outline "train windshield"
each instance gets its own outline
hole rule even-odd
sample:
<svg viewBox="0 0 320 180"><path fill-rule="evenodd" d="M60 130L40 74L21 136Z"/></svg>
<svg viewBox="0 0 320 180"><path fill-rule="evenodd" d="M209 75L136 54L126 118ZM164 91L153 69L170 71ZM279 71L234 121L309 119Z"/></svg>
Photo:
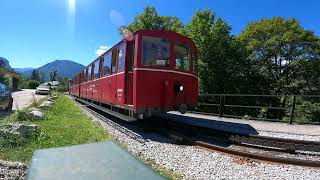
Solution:
<svg viewBox="0 0 320 180"><path fill-rule="evenodd" d="M170 64L170 56L169 39L167 38L151 37L147 36L143 36L142 39L142 43L141 60L143 65L148 66L165 66Z"/></svg>

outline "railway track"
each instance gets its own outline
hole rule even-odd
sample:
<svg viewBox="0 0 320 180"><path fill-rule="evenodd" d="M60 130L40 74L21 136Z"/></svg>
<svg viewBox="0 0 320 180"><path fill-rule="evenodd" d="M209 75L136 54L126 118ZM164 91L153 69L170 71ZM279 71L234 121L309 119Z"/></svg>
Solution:
<svg viewBox="0 0 320 180"><path fill-rule="evenodd" d="M236 156L244 157L262 161L266 161L276 163L288 164L313 167L320 167L320 161L309 160L294 158L281 157L269 155L253 153L249 151L243 151L227 148L231 145L249 146L255 148L261 148L273 151L280 151L284 153L298 154L300 151L312 154L319 155L320 149L320 142L289 139L252 135L246 135L220 131L215 131L211 129L188 124L180 123L166 119L153 118L155 119L134 124L135 128L139 128L142 130L146 130L156 132L173 139L180 144L193 145L220 152ZM84 106L85 109L98 118L116 128L130 137L142 143L147 141L133 131L105 117L99 113L99 110L93 110L94 107L89 108Z"/></svg>
<svg viewBox="0 0 320 180"><path fill-rule="evenodd" d="M212 138L217 139L217 138L222 139L230 144L234 144L251 146L256 147L262 147L277 150L281 150L290 153L305 152L314 153L320 153L320 142L290 139L265 136L246 134L233 133L229 132L214 130L194 124L188 124L177 122L162 116L163 117L157 117L167 120L162 123L166 126L173 126L176 130L183 129L188 131L189 135L198 136L208 136Z"/></svg>

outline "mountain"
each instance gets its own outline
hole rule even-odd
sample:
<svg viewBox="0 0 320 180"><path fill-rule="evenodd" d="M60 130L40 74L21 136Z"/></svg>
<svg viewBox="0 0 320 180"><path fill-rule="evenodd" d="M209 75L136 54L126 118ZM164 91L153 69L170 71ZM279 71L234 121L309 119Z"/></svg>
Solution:
<svg viewBox="0 0 320 180"><path fill-rule="evenodd" d="M57 76L60 77L71 77L76 73L83 69L85 66L81 64L68 60L56 60L52 62L44 65L40 67L35 69L36 70L40 73L43 72L46 81L49 80L50 76L49 77L50 72L51 72L56 69L57 71ZM33 70L29 70L21 73L22 75L27 76L31 76Z"/></svg>
<svg viewBox="0 0 320 180"><path fill-rule="evenodd" d="M8 71L13 71L15 70L11 68L13 67L11 67L8 60L2 57L0 57L0 68L3 68Z"/></svg>
<svg viewBox="0 0 320 180"><path fill-rule="evenodd" d="M21 73L25 72L26 71L30 71L34 69L35 68L30 68L32 67L28 68L13 68L16 72Z"/></svg>

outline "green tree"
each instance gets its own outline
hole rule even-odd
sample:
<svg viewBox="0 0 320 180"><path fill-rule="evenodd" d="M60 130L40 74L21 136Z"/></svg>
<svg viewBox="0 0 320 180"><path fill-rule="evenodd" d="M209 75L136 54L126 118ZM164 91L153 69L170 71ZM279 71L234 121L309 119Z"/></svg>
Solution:
<svg viewBox="0 0 320 180"><path fill-rule="evenodd" d="M1 68L0 71L0 83L7 85L9 84L9 80L8 79L5 75L5 74Z"/></svg>
<svg viewBox="0 0 320 180"><path fill-rule="evenodd" d="M40 84L38 81L34 80L28 80L27 83L27 87L30 89L36 89Z"/></svg>
<svg viewBox="0 0 320 180"><path fill-rule="evenodd" d="M198 51L197 57L198 61L198 74L200 78L200 92L209 93L237 93L240 91L239 86L239 82L243 74L241 69L244 65L243 56L240 48L234 38L230 33L231 27L225 22L221 18L217 18L214 13L207 9L200 11L196 11L191 20L185 27L184 33L194 41L197 47Z"/></svg>
<svg viewBox="0 0 320 180"><path fill-rule="evenodd" d="M58 80L60 84L58 90L62 92L66 92L68 89L68 82L69 78L65 77L62 77L58 79Z"/></svg>
<svg viewBox="0 0 320 180"><path fill-rule="evenodd" d="M156 29L173 31L178 32L182 32L183 28L183 24L182 23L177 17L171 16L159 16L154 6L146 6L143 13L136 15L132 23L131 22L128 26L122 25L119 29L120 34L122 35L124 29L131 30L129 31L134 32L141 29Z"/></svg>
<svg viewBox="0 0 320 180"><path fill-rule="evenodd" d="M49 75L50 75L50 81L56 81L57 79L57 70L55 69L51 71Z"/></svg>
<svg viewBox="0 0 320 180"><path fill-rule="evenodd" d="M44 83L45 81L45 73L41 71L39 74L39 81L40 83Z"/></svg>
<svg viewBox="0 0 320 180"><path fill-rule="evenodd" d="M292 85L297 83L295 78L297 74L301 73L300 71L304 69L301 65L300 61L318 61L320 56L319 53L320 51L319 38L315 36L313 32L308 30L304 30L294 18L286 19L279 17L274 17L271 19L264 19L254 22L248 24L238 37L238 39L246 48L249 55L248 58L253 68L258 74L264 82L268 82L264 88L271 91L267 93L276 94L292 94L296 88ZM294 64L300 64L298 70Z"/></svg>
<svg viewBox="0 0 320 180"><path fill-rule="evenodd" d="M40 81L40 76L38 71L34 69L32 72L31 77L29 77L33 80Z"/></svg>

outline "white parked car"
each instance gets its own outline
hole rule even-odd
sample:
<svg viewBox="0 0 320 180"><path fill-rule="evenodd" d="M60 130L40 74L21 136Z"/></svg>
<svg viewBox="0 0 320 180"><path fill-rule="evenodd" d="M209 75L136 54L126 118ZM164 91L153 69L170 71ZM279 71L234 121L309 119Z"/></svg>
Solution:
<svg viewBox="0 0 320 180"><path fill-rule="evenodd" d="M34 93L39 94L44 94L48 95L50 93L51 89L51 84L49 83L45 83L40 85L36 88L36 92Z"/></svg>

